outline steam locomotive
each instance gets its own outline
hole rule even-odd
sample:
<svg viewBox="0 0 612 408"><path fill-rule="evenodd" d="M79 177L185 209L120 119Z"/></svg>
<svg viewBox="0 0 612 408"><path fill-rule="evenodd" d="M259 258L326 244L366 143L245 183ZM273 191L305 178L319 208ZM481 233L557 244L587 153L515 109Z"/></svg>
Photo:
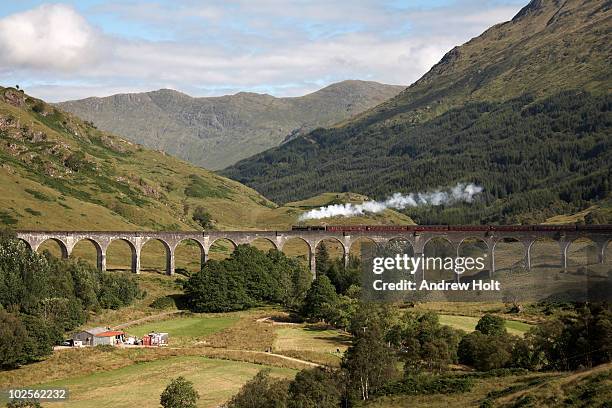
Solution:
<svg viewBox="0 0 612 408"><path fill-rule="evenodd" d="M341 232L403 232L407 231L411 232L428 231L515 231L521 232L528 231L557 231L561 232L584 231L589 231L593 232L602 231L612 231L612 225L605 224L593 225L584 225L568 224L566 225L352 225L340 226L342 225L308 226L296 225L292 226L292 230L297 231L318 231Z"/></svg>

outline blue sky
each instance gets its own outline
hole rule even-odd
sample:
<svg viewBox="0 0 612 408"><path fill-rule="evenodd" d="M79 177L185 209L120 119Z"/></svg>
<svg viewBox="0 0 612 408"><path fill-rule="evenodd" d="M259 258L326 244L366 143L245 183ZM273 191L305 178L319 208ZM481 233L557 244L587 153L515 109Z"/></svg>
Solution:
<svg viewBox="0 0 612 408"><path fill-rule="evenodd" d="M311 92L331 83L347 79L359 79L407 85L419 78L451 48L476 36L493 24L509 20L526 2L513 0L445 0L331 1L327 0L155 1L100 1L96 0L49 2L27 1L0 3L0 75L2 85L20 85L33 95L52 101L170 88L196 96L208 96L247 91L267 93L277 96L296 96Z"/></svg>

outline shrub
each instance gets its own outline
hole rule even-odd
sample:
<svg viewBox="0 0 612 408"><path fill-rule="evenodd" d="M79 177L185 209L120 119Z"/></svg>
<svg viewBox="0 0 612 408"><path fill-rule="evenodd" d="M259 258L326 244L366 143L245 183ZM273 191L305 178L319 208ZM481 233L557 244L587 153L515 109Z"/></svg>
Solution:
<svg viewBox="0 0 612 408"><path fill-rule="evenodd" d="M478 331L476 331L463 337L459 344L458 353L459 361L464 364L472 366L479 370L484 371L506 367L511 362L513 342L509 335L486 335Z"/></svg>
<svg viewBox="0 0 612 408"><path fill-rule="evenodd" d="M140 292L137 281L133 278L122 275L107 273L103 273L101 278L99 301L101 307L111 309L117 309L120 307L128 305L141 294Z"/></svg>
<svg viewBox="0 0 612 408"><path fill-rule="evenodd" d="M156 299L150 304L150 307L156 309L167 309L176 307L176 303L174 298L171 296L164 296Z"/></svg>
<svg viewBox="0 0 612 408"><path fill-rule="evenodd" d="M28 333L21 321L17 316L0 309L0 367L5 368L14 368L27 361L27 356L24 349L24 340L28 338Z"/></svg>
<svg viewBox="0 0 612 408"><path fill-rule="evenodd" d="M199 395L197 391L193 388L193 383L181 376L171 381L171 382L162 393L160 397L160 404L165 408L196 408Z"/></svg>
<svg viewBox="0 0 612 408"><path fill-rule="evenodd" d="M472 388L475 382L471 378L455 376L438 376L427 374L421 374L419 375L410 375L399 381L389 384L381 389L378 393L380 395L395 395L399 394L406 395L447 394L469 392Z"/></svg>
<svg viewBox="0 0 612 408"><path fill-rule="evenodd" d="M39 114L44 112L44 107L45 109L44 103L41 101L37 101L32 107L32 111L36 112L34 113L39 113Z"/></svg>
<svg viewBox="0 0 612 408"><path fill-rule="evenodd" d="M486 335L502 335L506 333L505 323L503 319L500 317L489 314L485 314L479 321L474 329Z"/></svg>
<svg viewBox="0 0 612 408"><path fill-rule="evenodd" d="M212 216L208 213L204 207L198 205L194 211L192 218L195 221L204 229L213 229L213 223Z"/></svg>
<svg viewBox="0 0 612 408"><path fill-rule="evenodd" d="M341 389L338 385L338 380L334 372L329 372L321 368L301 370L296 376L294 380L289 386L289 408L308 408L312 407L323 408L334 408L339 406L342 396Z"/></svg>
<svg viewBox="0 0 612 408"><path fill-rule="evenodd" d="M255 377L246 383L234 397L227 403L226 408L258 408L281 407L286 407L288 399L288 388L289 382L286 380L275 380L270 377L270 369L266 369L260 371Z"/></svg>
<svg viewBox="0 0 612 408"><path fill-rule="evenodd" d="M9 408L42 408L42 405L36 400L32 399L28 399L26 400L14 400L7 403L6 407Z"/></svg>
<svg viewBox="0 0 612 408"><path fill-rule="evenodd" d="M82 151L78 151L73 153L64 161L64 165L75 172L78 172L82 170L86 170L91 168L91 163L86 160L85 155Z"/></svg>

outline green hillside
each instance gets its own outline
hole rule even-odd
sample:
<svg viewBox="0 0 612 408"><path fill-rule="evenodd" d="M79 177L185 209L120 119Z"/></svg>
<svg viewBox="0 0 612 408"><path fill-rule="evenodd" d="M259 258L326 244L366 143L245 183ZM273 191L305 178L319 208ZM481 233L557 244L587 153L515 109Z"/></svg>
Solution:
<svg viewBox="0 0 612 408"><path fill-rule="evenodd" d="M423 208L408 212L418 223L459 222L541 222L553 216L573 214L590 207L596 212L594 219L605 218L609 211L599 211L598 206L607 207L612 159L610 151L610 90L612 86L610 67L612 15L609 6L593 0L570 0L562 3L534 0L510 21L494 26L478 37L452 50L422 78L396 97L348 122L329 129L319 129L283 145L237 163L221 173L254 188L279 203L304 198L325 191L354 191L380 199L394 192L418 192L454 185L458 182L476 182L486 189L475 205L449 208Z"/></svg>
<svg viewBox="0 0 612 408"><path fill-rule="evenodd" d="M191 218L195 209L201 207L211 214L214 227L220 229L288 229L306 209L293 206L279 207L255 191L238 183L160 152L147 149L96 129L93 125L15 89L0 87L0 192L0 225L23 229L82 229L111 230L116 229L193 230L202 228ZM380 216L337 221L344 222L412 223L408 217L389 211Z"/></svg>
<svg viewBox="0 0 612 408"><path fill-rule="evenodd" d="M280 144L287 138L292 138L321 126L329 126L371 108L396 95L406 87L387 85L369 81L351 81L335 83L313 93L299 97L277 98L269 95L241 92L234 95L195 98L179 92L167 89L137 94L122 94L99 98L91 98L60 103L57 106L94 123L100 128L155 149L159 149L209 169L220 169L249 156Z"/></svg>

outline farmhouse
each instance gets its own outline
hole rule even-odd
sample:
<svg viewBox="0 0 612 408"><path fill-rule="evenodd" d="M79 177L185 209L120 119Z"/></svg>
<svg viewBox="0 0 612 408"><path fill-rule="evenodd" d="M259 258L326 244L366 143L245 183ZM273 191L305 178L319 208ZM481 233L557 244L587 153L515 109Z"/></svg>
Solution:
<svg viewBox="0 0 612 408"><path fill-rule="evenodd" d="M94 346L94 338L97 334L102 333L108 331L108 328L102 327L95 327L93 328L87 329L73 334L72 340L82 342L82 345L87 346Z"/></svg>
<svg viewBox="0 0 612 408"><path fill-rule="evenodd" d="M109 345L113 346L119 344L123 344L125 340L125 333L122 331L105 331L94 336L94 346L101 345Z"/></svg>

